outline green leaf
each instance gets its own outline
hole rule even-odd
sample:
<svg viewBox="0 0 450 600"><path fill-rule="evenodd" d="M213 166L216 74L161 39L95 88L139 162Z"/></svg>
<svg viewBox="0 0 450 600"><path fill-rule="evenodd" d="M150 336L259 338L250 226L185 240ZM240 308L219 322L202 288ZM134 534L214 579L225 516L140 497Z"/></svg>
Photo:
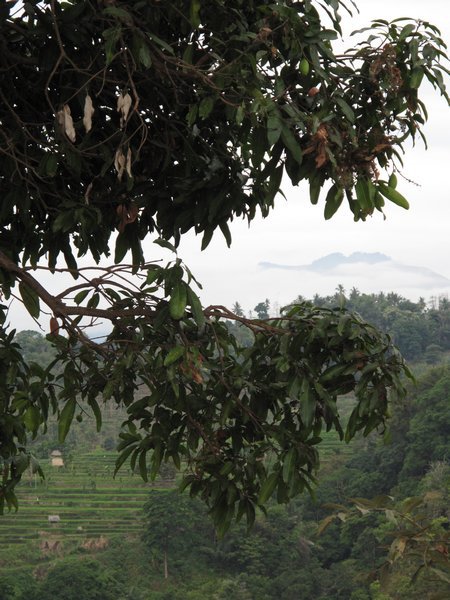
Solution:
<svg viewBox="0 0 450 600"><path fill-rule="evenodd" d="M65 210L59 213L55 219L52 224L52 230L55 234L60 231L65 232L69 231L74 225L76 219L74 211L70 210Z"/></svg>
<svg viewBox="0 0 450 600"><path fill-rule="evenodd" d="M196 29L201 24L199 12L201 7L201 3L200 0L191 0L190 13L190 22L193 28Z"/></svg>
<svg viewBox="0 0 450 600"><path fill-rule="evenodd" d="M284 459L282 473L283 481L288 484L290 480L295 469L297 458L297 451L295 447L292 447L287 453Z"/></svg>
<svg viewBox="0 0 450 600"><path fill-rule="evenodd" d="M120 40L122 33L122 28L119 24L118 26L107 29L103 31L103 36L105 40L105 46L106 64L109 65L112 61L115 55L117 42Z"/></svg>
<svg viewBox="0 0 450 600"><path fill-rule="evenodd" d="M191 308L194 319L199 329L204 327L205 323L205 318L200 300L193 290L189 286L187 289L188 301Z"/></svg>
<svg viewBox="0 0 450 600"><path fill-rule="evenodd" d="M172 55L174 55L175 54L173 48L166 42L157 36L156 36L153 32L148 34L150 39L154 41L159 47L164 49Z"/></svg>
<svg viewBox="0 0 450 600"><path fill-rule="evenodd" d="M193 126L197 118L198 114L198 104L194 104L190 106L190 107L186 117L187 123L189 127Z"/></svg>
<svg viewBox="0 0 450 600"><path fill-rule="evenodd" d="M162 238L157 238L159 239L154 240L153 244L154 243L162 247L172 251L172 252L176 253L176 247L172 244L166 240Z"/></svg>
<svg viewBox="0 0 450 600"><path fill-rule="evenodd" d="M186 284L181 281L174 285L171 292L171 296L169 302L169 307L170 315L172 319L179 320L184 316L187 303L187 299Z"/></svg>
<svg viewBox="0 0 450 600"><path fill-rule="evenodd" d="M267 195L266 199L266 203L272 204L275 197L278 192L280 192L280 188L283 174L283 165L281 164L273 170L270 176Z"/></svg>
<svg viewBox="0 0 450 600"><path fill-rule="evenodd" d="M158 474L161 463L164 453L163 448L162 450L161 444L157 444L152 454L152 463L150 471L150 476L153 481Z"/></svg>
<svg viewBox="0 0 450 600"><path fill-rule="evenodd" d="M258 498L258 504L261 505L265 504L272 495L277 485L279 478L279 472L272 472L265 480L261 486L260 491Z"/></svg>
<svg viewBox="0 0 450 600"><path fill-rule="evenodd" d="M409 209L409 204L407 200L397 190L382 182L378 182L377 187L381 194L387 199L399 206L405 209Z"/></svg>
<svg viewBox="0 0 450 600"><path fill-rule="evenodd" d="M215 98L211 96L206 97L201 100L198 111L200 118L205 119L209 116L212 111L213 108L215 103Z"/></svg>
<svg viewBox="0 0 450 600"><path fill-rule="evenodd" d="M57 154L50 154L47 158L45 169L47 175L51 177L55 177L57 173L58 169L59 158Z"/></svg>
<svg viewBox="0 0 450 600"><path fill-rule="evenodd" d="M267 126L267 139L270 146L274 145L280 137L283 129L283 123L281 119L278 115L272 115L268 117Z"/></svg>
<svg viewBox="0 0 450 600"><path fill-rule="evenodd" d="M39 318L40 312L40 306L39 297L34 289L33 289L23 282L21 281L19 284L19 291L23 302L25 306L30 315L35 318Z"/></svg>
<svg viewBox="0 0 450 600"><path fill-rule="evenodd" d="M92 290L88 289L85 289L87 290L83 290L77 293L74 298L74 303L78 305L80 305L86 297L90 292Z"/></svg>
<svg viewBox="0 0 450 600"><path fill-rule="evenodd" d="M127 253L130 248L129 240L128 240L127 236L121 233L117 236L116 240L114 260L116 264L121 262Z"/></svg>
<svg viewBox="0 0 450 600"><path fill-rule="evenodd" d="M36 406L30 406L25 413L23 419L25 425L28 431L36 432L39 426L41 419L41 414L39 410Z"/></svg>
<svg viewBox="0 0 450 600"><path fill-rule="evenodd" d="M112 16L122 21L127 24L132 24L133 20L131 14L122 8L115 6L109 6L102 10L103 14Z"/></svg>
<svg viewBox="0 0 450 600"><path fill-rule="evenodd" d="M374 194L375 190L373 184L368 178L359 177L355 186L356 195L359 205L363 211L370 211L374 206L373 199L374 201Z"/></svg>
<svg viewBox="0 0 450 600"><path fill-rule="evenodd" d="M179 470L181 469L181 462L180 455L176 452L172 452L171 456L172 458L173 463L176 469Z"/></svg>
<svg viewBox="0 0 450 600"><path fill-rule="evenodd" d="M152 61L150 53L148 48L144 41L142 43L139 50L138 57L140 63L146 68L150 68L152 65Z"/></svg>
<svg viewBox="0 0 450 600"><path fill-rule="evenodd" d="M315 416L316 404L316 400L314 391L311 385L307 379L303 379L302 386L300 393L300 414L305 427L305 428L309 428L312 424Z"/></svg>
<svg viewBox="0 0 450 600"><path fill-rule="evenodd" d="M392 173L389 178L388 184L390 188L396 189L398 181L395 173Z"/></svg>
<svg viewBox="0 0 450 600"><path fill-rule="evenodd" d="M116 475L120 468L134 450L136 445L135 443L126 447L120 454L116 460L115 465L114 476Z"/></svg>
<svg viewBox="0 0 450 600"><path fill-rule="evenodd" d="M100 300L100 296L98 292L95 292L89 300L87 304L87 307L90 308L96 308L98 305Z"/></svg>
<svg viewBox="0 0 450 600"><path fill-rule="evenodd" d="M164 360L164 366L167 367L177 361L180 357L184 355L186 348L183 346L175 346L169 351Z"/></svg>
<svg viewBox="0 0 450 600"><path fill-rule="evenodd" d="M322 173L320 171L316 171L310 178L309 182L310 184L310 200L313 205L317 204L324 181Z"/></svg>
<svg viewBox="0 0 450 600"><path fill-rule="evenodd" d="M70 398L66 403L60 414L58 422L58 437L61 444L65 439L69 431L74 415L77 403L75 398Z"/></svg>
<svg viewBox="0 0 450 600"><path fill-rule="evenodd" d="M96 428L97 432L100 432L102 425L102 416L100 408L97 401L93 398L89 399L89 404L92 409L93 412L96 420Z"/></svg>
<svg viewBox="0 0 450 600"><path fill-rule="evenodd" d="M212 227L205 229L204 234L202 239L201 248L202 252L208 246L211 240L213 235L213 231L214 231Z"/></svg>
<svg viewBox="0 0 450 600"><path fill-rule="evenodd" d="M255 521L256 514L254 505L251 501L247 500L246 503L245 508L247 523L247 531L249 532L251 528L252 528Z"/></svg>
<svg viewBox="0 0 450 600"><path fill-rule="evenodd" d="M15 468L15 471L16 475L22 475L28 467L30 463L30 459L29 455L23 452L18 453L13 459L13 463Z"/></svg>
<svg viewBox="0 0 450 600"><path fill-rule="evenodd" d="M245 114L245 108L243 104L242 104L237 108L236 112L236 116L235 119L237 124L239 125L243 122Z"/></svg>
<svg viewBox="0 0 450 600"><path fill-rule="evenodd" d="M335 100L335 101L341 109L346 118L353 124L355 121L355 114L353 110L341 97L337 96L336 95Z"/></svg>
<svg viewBox="0 0 450 600"><path fill-rule="evenodd" d="M326 220L330 219L336 212L340 206L342 202L344 195L343 189L339 187L335 184L333 184L328 192L325 205L324 212L324 216Z"/></svg>
<svg viewBox="0 0 450 600"><path fill-rule="evenodd" d="M251 145L252 152L251 159L252 164L254 168L259 168L263 160L266 150L267 143L266 138L266 130L262 127L255 127L252 134Z"/></svg>
<svg viewBox="0 0 450 600"><path fill-rule="evenodd" d="M298 164L301 164L303 157L299 141L296 138L292 132L287 125L283 123L281 136L282 140L286 147L287 147Z"/></svg>
<svg viewBox="0 0 450 600"><path fill-rule="evenodd" d="M228 247L230 247L232 242L231 233L229 228L226 222L222 222L219 226L225 238Z"/></svg>
<svg viewBox="0 0 450 600"><path fill-rule="evenodd" d="M413 69L409 79L409 85L411 89L417 89L420 87L422 80L424 76L424 69L422 68L416 68L414 69Z"/></svg>
<svg viewBox="0 0 450 600"><path fill-rule="evenodd" d="M148 481L148 475L146 459L147 450L144 450L140 453L139 458L139 468L140 474L143 480L146 482Z"/></svg>

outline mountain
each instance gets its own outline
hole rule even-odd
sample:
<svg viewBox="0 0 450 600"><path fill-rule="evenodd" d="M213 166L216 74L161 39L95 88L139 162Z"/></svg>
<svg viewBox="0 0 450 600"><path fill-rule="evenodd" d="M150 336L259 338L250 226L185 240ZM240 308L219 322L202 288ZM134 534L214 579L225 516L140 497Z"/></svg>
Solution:
<svg viewBox="0 0 450 600"><path fill-rule="evenodd" d="M397 262L387 255L378 252L374 253L355 252L347 256L341 253L332 253L318 259L309 264L303 265L289 265L266 262L260 262L259 266L264 269L269 269L312 272L324 276L348 276L355 272L361 272L361 267L365 268L376 277L388 272L391 277L397 275L407 287L409 279L412 287L420 283L420 287L424 289L432 289L450 285L450 279L428 268L408 265Z"/></svg>

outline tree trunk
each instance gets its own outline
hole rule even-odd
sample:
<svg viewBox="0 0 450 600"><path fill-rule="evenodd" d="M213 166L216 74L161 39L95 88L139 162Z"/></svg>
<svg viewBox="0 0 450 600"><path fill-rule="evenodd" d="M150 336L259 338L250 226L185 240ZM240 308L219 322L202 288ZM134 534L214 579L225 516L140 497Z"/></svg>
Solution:
<svg viewBox="0 0 450 600"><path fill-rule="evenodd" d="M167 579L168 579L169 575L168 570L167 549L165 549L164 552L164 578Z"/></svg>

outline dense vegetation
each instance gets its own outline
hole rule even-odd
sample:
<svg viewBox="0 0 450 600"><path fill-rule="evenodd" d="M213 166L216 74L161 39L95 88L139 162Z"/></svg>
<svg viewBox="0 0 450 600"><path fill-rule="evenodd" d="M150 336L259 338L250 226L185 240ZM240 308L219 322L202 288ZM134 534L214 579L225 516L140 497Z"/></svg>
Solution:
<svg viewBox="0 0 450 600"><path fill-rule="evenodd" d="M368 438L356 440L352 446L342 446L337 437L332 438L323 459L314 498L302 497L286 506L270 505L267 516L260 512L250 534L243 525L235 526L219 541L203 504L171 489L173 470L144 496L125 478L115 490L113 482L105 483L104 466L112 465L111 434L123 413L104 415L105 431L96 434L94 424L85 419L70 433L64 446L56 439L48 446L48 437L35 439L34 449L42 454L59 447L71 462L56 475L46 468L49 480L40 493L41 514L46 515L58 493L63 522L45 534L51 540L63 540L65 549L58 554L40 551L44 537L37 535L37 528L46 529L30 521L26 485L19 487L22 508L16 516L6 515L2 524L4 537L12 523L25 519L31 537L0 552L0 560L5 574L0 599L23 600L80 598L84 600L117 598L145 600L209 599L266 600L281 598L288 600L414 600L447 598L450 587L448 552L450 488L450 467L447 462L450 425L450 367L440 366L424 371L404 401L392 404L388 435L371 434ZM64 499L64 478L75 486L85 482L82 502L74 500L73 491ZM86 520L87 511L95 511L97 505L106 515L91 531ZM136 529L123 530L120 519L134 511ZM18 336L46 346L43 336L21 332ZM100 534L110 541L105 547L85 544L86 539L98 540ZM78 595L73 597L70 582L76 580ZM130 499L141 498L141 516L136 515L139 506ZM83 468L82 453L93 458ZM102 492L106 484L110 490L108 500ZM372 504L361 499L379 497ZM347 417L353 400L347 399ZM357 510L352 499L360 498ZM84 532L75 531L82 523ZM27 352L34 352L31 342Z"/></svg>
<svg viewBox="0 0 450 600"><path fill-rule="evenodd" d="M25 363L10 330L7 305L0 305L0 512L17 504L14 489L28 467L40 468L25 447L29 437L47 427L49 414L57 414L60 442L65 438L80 409L93 412L101 429L99 398L127 406L127 430L121 429L119 467L126 462L153 479L167 459L185 472L184 484L207 504L222 531L243 517L251 525L257 508L274 496L282 503L310 488L318 462L317 446L322 431L333 429L346 440L384 425L390 396L405 394L401 374L409 374L402 358L382 332L348 312L301 303L291 307L274 323L252 322L233 315L223 306L202 308L191 272L175 252L182 236L189 231L201 235L204 250L217 230L231 243L229 222L238 217L248 221L271 212L283 178L308 185L312 205L321 199L326 220L345 204L356 221L387 211L390 202L406 209L410 206L397 187L406 143L424 135L427 110L421 96L425 80L449 103L444 77L448 73L445 42L434 24L406 17L392 21L375 20L347 50L335 42L342 34L342 16L358 9L352 0L185 1L14 0L0 4L1 136L0 286L3 299L19 298L33 318L48 314L57 370ZM146 262L141 241L149 238L175 254L168 265ZM46 268L49 276L65 271L78 281L63 291L44 287L36 270ZM241 346L223 319L238 319L254 334L252 347ZM337 406L337 396L353 391L357 402L344 429ZM99 318L112 324L108 337L96 341L86 333ZM149 392L144 400L138 393L142 381ZM113 254L113 265L98 264Z"/></svg>
<svg viewBox="0 0 450 600"><path fill-rule="evenodd" d="M324 296L317 294L310 301L316 306L330 308L337 306L344 306L350 310L360 314L362 318L389 334L406 359L416 361L420 358L431 365L440 362L445 352L450 351L450 302L447 296L432 297L428 303L422 298L415 302L393 292L373 294L361 293L358 289L354 288L347 292L342 286L338 286L335 294ZM270 300L266 299L255 306L252 312L260 319L266 318L272 313ZM239 302L235 302L234 311L241 316L246 316ZM251 342L248 335L242 330L243 341ZM295 301L304 302L304 298L300 296Z"/></svg>
<svg viewBox="0 0 450 600"><path fill-rule="evenodd" d="M321 202L327 220L345 203L356 221L387 211L386 203L410 207L396 186L406 143L422 136L428 110L420 97L426 80L449 103L445 86L446 46L434 24L408 18L374 21L349 50L332 44L342 34L341 19L355 4L344 0L231 0L154 2L121 0L15 0L0 4L1 136L0 286L2 300L19 299L34 319L49 315L50 364L39 364L40 349L27 360L9 324L7 304L0 304L0 512L17 507L16 486L27 476L42 473L32 450L43 456L56 442L41 443L40 435L56 428L61 449L75 456L85 442L69 429L92 418L99 434L107 405L120 407L114 424L120 437L116 464L155 482L166 465L185 471L181 486L205 502L219 538L201 508L167 490L153 490L143 511L147 524L140 538L130 536L102 548L71 542L57 557L57 538L46 556L26 541L29 563L8 566L0 594L15 599L206 598L381 597L376 586L384 584L389 594L423 594L429 576L438 578L432 593L446 585L446 517L436 473L445 473L447 371L431 375L421 395L410 396L408 406L433 406L426 414L401 413L409 370L388 336L346 309L299 301L274 320L247 320L220 306L203 308L196 292L196 280L176 252L181 238L188 231L201 235L204 250L217 230L231 243L229 222L238 217L251 222L259 212L265 217L272 209L283 178L308 185L311 203ZM352 457L365 461L355 467L342 452L323 464L323 498L336 498L333 481L347 481L351 492L371 491L377 482L365 468L375 454L382 469L383 487L399 497L335 504L328 515L300 494L314 487L322 442L333 436L349 441L363 433L371 447L360 441ZM386 458L374 432L383 428L390 411L400 419L396 460ZM168 265L146 262L141 241L149 238L173 254ZM45 289L37 272L46 268L48 274L70 273L77 282L64 290ZM99 318L112 324L108 337L96 341L88 332ZM421 487L430 491L425 504L401 498ZM410 336L404 345L410 356L420 357L419 342ZM410 444L408 436L428 436L430 429L434 445ZM240 343L242 327L228 326L227 317L247 328L252 343ZM27 333L19 342L44 344L39 335ZM269 316L267 300L257 306L262 318ZM412 574L416 581L412 591L401 577ZM371 586L364 579L369 563L374 574ZM378 546L387 542L388 569L381 566L386 552ZM250 538L242 528L244 521L255 527ZM113 265L98 265L113 253ZM441 348L429 348L429 356L438 357ZM313 537L322 528L323 542Z"/></svg>

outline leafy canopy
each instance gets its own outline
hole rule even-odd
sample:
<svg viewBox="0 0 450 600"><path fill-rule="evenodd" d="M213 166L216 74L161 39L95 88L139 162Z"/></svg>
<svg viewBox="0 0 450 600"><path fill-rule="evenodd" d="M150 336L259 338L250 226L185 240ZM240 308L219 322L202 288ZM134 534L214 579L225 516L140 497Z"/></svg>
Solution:
<svg viewBox="0 0 450 600"><path fill-rule="evenodd" d="M404 364L387 337L342 309L319 309L306 304L290 307L277 320L251 321L220 307L202 308L189 270L177 256L166 266L146 263L140 243L150 234L175 252L180 236L191 229L202 236L204 249L218 227L230 244L229 222L237 216L251 221L259 211L267 216L285 175L296 185L306 179L314 205L325 188L324 216L331 218L345 198L356 221L384 208L385 198L407 209L408 202L395 187L404 142L419 135L427 114L418 92L425 78L448 99L443 80L445 47L437 28L426 22L405 19L375 21L357 47L336 55L332 43L341 33L341 13L355 8L338 0L311 1L174 0L170 2L105 0L31 1L0 5L1 133L0 279L5 300L18 293L32 317L50 312L50 338L58 354L48 369L25 363L6 325L6 306L2 312L0 418L3 476L0 503L15 506L14 486L30 462L38 467L25 449L27 435L35 435L55 411L63 440L75 415L90 409L101 426L101 399L126 404L129 417L120 434L118 468L128 457L144 477L155 477L163 460L185 469L184 485L207 501L216 522L225 529L234 517L253 520L256 505L262 506L274 492L281 503L310 486L319 463L316 449L322 428L335 428L349 441L359 429L367 433L385 421L389 390L401 395ZM56 296L42 286L33 270L45 260L50 271L63 270L57 261L61 254L77 283ZM344 433L337 404L338 394L354 391L358 401ZM253 331L254 345L242 348L223 320L233 319ZM106 340L94 342L84 330L97 319L110 321L112 329ZM77 258L88 255L97 263L114 249L114 266L79 269ZM120 264L130 250L133 264Z"/></svg>

